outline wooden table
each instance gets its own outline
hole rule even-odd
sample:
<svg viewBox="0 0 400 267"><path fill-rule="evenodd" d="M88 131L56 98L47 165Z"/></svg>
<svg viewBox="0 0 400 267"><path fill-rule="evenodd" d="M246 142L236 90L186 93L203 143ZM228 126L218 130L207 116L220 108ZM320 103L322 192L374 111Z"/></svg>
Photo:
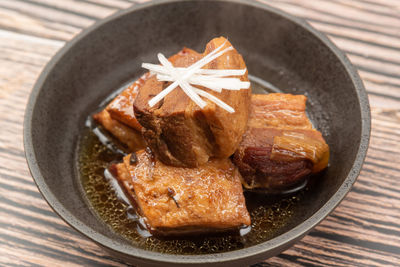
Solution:
<svg viewBox="0 0 400 267"><path fill-rule="evenodd" d="M335 211L308 235L289 250L256 266L274 265L279 266L315 265L400 266L400 26L400 0L333 0L329 1L313 0L280 0L264 2L287 12L306 19L317 29L327 34L335 44L343 50L357 67L367 89L372 110L372 134L368 155L361 173L351 192ZM66 225L51 209L40 195L27 168L22 139L24 109L30 92L42 69L51 58L65 43L91 24L121 9L127 8L140 1L116 0L84 0L80 1L66 0L59 1L45 0L0 0L0 265L8 266L17 265L75 266L125 266L124 262L111 257L97 246Z"/></svg>

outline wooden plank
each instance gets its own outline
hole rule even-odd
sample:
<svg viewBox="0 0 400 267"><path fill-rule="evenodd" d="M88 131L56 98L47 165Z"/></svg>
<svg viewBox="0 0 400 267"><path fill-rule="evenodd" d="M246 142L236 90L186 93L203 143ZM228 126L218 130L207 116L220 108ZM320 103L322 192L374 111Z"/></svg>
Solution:
<svg viewBox="0 0 400 267"><path fill-rule="evenodd" d="M264 2L305 19L319 30L327 34L335 44L345 52L358 69L368 92L372 110L372 127L370 148L361 174L353 189L335 211L314 230L292 248L279 255L254 266L321 266L400 266L400 146L400 2L395 0L359 0L351 1L341 0L323 1L272 0ZM125 266L123 262L111 257L90 241L83 238L56 216L39 194L26 166L23 150L22 129L24 110L30 90L44 66L64 43L96 21L107 16L120 9L124 9L140 1L110 0L61 1L39 0L1 0L0 6L0 226L0 265L11 265L30 266L34 265L55 266L83 266Z"/></svg>

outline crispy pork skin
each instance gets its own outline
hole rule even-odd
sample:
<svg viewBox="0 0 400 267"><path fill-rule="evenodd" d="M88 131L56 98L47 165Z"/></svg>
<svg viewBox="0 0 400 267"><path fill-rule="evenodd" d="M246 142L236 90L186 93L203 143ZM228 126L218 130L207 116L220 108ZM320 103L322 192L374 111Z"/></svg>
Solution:
<svg viewBox="0 0 400 267"><path fill-rule="evenodd" d="M146 80L141 88L134 103L134 112L139 122L143 127L144 138L156 157L166 164L175 166L196 167L207 162L211 157L226 158L233 154L237 148L246 129L251 93L250 89L237 91L223 90L220 94L206 88L201 88L214 95L235 109L235 113L230 113L219 107L212 102L207 100L207 106L203 109L199 108L179 87L174 90L154 107L148 106L148 101L163 90L170 83L158 81L154 76ZM225 42L224 48L231 45L224 37L214 39L208 43L203 55L189 49L184 49L179 53L173 56L169 60L176 67L188 67L221 45ZM209 63L203 68L216 69L240 69L247 68L241 55L235 49L226 53ZM239 78L243 81L248 81L247 72Z"/></svg>
<svg viewBox="0 0 400 267"><path fill-rule="evenodd" d="M136 208L139 214L143 217L150 232L157 235L180 235L231 230L250 225L250 217L246 207L238 170L229 159L213 159L197 168L187 168L168 166L153 157L150 151L142 150L134 154L127 155L122 162L111 167L111 171L115 176L121 186Z"/></svg>
<svg viewBox="0 0 400 267"><path fill-rule="evenodd" d="M329 159L329 148L319 131L315 130L306 115L306 97L302 95L280 94L256 95L252 96L248 128L238 149L233 157L233 161L238 167L242 176L242 182L245 188L250 189L263 188L261 189L278 190L283 189L300 182L309 174L319 172L327 166Z"/></svg>

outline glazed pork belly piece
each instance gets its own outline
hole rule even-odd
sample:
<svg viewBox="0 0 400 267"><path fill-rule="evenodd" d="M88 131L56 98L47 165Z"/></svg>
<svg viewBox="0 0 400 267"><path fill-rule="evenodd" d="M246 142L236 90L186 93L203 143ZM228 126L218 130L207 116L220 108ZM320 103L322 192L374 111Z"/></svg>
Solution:
<svg viewBox="0 0 400 267"><path fill-rule="evenodd" d="M131 85L116 97L113 100L106 108L112 118L138 131L142 131L142 127L137 120L134 113L133 108L133 104L138 93L140 88L142 87L146 80L150 77L150 73L148 72L143 75Z"/></svg>
<svg viewBox="0 0 400 267"><path fill-rule="evenodd" d="M329 148L320 132L314 129L306 114L306 97L302 95L281 94L275 93L273 94L253 95L251 101L251 108L248 128L238 149L234 154L233 161L238 167L242 176L243 186L248 189L260 188L274 191L286 188L303 181L309 174L316 173L326 168L329 160Z"/></svg>
<svg viewBox="0 0 400 267"><path fill-rule="evenodd" d="M211 157L226 158L232 155L237 148L245 132L248 119L251 89L233 91L224 89L220 94L204 87L200 88L215 96L233 108L236 112L230 113L208 100L204 99L207 103L206 107L202 109L195 104L179 87L174 90L155 106L150 107L148 102L170 84L169 82L161 82L154 76L146 80L141 88L134 103L134 112L140 124L144 127L143 132L144 138L156 157L164 163L169 165L185 167L196 167L207 162ZM188 67L223 44L225 48L231 45L224 37L212 39L207 45L204 53L200 54L190 49L185 49L168 60L176 67ZM241 56L234 48L203 67L209 69L243 69L247 67ZM248 81L247 72L238 78L243 81Z"/></svg>
<svg viewBox="0 0 400 267"><path fill-rule="evenodd" d="M93 115L93 119L109 132L117 139L126 146L128 151L136 151L145 147L144 140L142 136L141 132L138 131L116 120L111 117L109 112L105 109L100 112Z"/></svg>
<svg viewBox="0 0 400 267"><path fill-rule="evenodd" d="M214 159L198 168L187 168L168 166L159 161L147 149L125 156L122 163L112 165L110 171L114 175L139 214L143 217L147 227L152 234L164 236L173 235L183 235L232 230L236 230L240 227L250 225L250 217L246 207L239 172L229 159Z"/></svg>
<svg viewBox="0 0 400 267"><path fill-rule="evenodd" d="M93 119L102 126L123 144L127 147L130 152L139 150L145 148L145 142L141 133L142 128L135 116L133 110L133 102L137 95L139 89L150 75L147 72L116 97L113 100L105 109L100 112L93 115Z"/></svg>

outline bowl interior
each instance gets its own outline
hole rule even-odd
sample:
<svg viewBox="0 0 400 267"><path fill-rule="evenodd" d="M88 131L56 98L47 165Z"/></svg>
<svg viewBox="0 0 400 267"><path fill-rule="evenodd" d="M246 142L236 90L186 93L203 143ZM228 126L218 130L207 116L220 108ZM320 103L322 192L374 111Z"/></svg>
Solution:
<svg viewBox="0 0 400 267"><path fill-rule="evenodd" d="M308 112L314 124L323 134L331 149L330 166L304 201L304 211L296 217L290 228L300 225L320 209L339 189L353 167L362 137L362 115L359 96L351 77L341 61L321 39L298 23L269 9L236 1L189 1L177 2L171 1L148 5L122 13L92 28L67 45L56 57L42 75L37 85L36 94L31 104L30 125L31 133L26 133L32 140L32 151L26 151L34 155L40 176L34 175L39 186L45 195L50 192L57 201L48 200L56 210L66 209L72 217L64 219L70 222L75 219L91 229L86 234L92 237L99 233L114 240L114 242L129 247L133 254L137 253L129 243L112 231L91 212L81 190L76 163L77 142L87 116L96 109L100 102L115 89L143 73L141 62L156 62L157 51L169 56L185 46L201 51L209 40L220 35L226 36L244 57L250 74L268 81L285 92L308 95ZM305 232L312 226L303 224Z"/></svg>

